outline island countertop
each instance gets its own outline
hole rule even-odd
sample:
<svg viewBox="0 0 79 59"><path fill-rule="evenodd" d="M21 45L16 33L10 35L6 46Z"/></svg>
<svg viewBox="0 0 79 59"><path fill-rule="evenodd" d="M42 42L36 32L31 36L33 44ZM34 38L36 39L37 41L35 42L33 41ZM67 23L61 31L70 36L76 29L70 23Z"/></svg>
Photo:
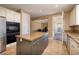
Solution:
<svg viewBox="0 0 79 59"><path fill-rule="evenodd" d="M18 38L20 38L28 41L32 41L36 40L36 39L48 34L49 33L41 32L33 32L29 34L19 35L15 36Z"/></svg>

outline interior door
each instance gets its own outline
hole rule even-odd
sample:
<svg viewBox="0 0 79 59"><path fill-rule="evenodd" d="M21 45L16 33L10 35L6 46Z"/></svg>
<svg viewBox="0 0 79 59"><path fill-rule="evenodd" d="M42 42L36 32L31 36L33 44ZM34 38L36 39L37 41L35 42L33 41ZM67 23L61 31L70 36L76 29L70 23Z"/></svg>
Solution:
<svg viewBox="0 0 79 59"><path fill-rule="evenodd" d="M52 32L53 34L53 38L56 40L62 40L63 32L63 20L62 15L56 15L58 16L53 16L53 22L52 27L53 25L52 29L53 28Z"/></svg>

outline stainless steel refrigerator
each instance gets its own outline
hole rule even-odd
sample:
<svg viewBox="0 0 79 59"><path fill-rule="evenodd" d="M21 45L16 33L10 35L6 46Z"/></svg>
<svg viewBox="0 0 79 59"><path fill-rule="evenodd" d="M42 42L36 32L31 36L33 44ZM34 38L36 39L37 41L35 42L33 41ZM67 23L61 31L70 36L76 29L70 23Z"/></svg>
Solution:
<svg viewBox="0 0 79 59"><path fill-rule="evenodd" d="M0 53L6 50L6 18L1 16L0 17Z"/></svg>

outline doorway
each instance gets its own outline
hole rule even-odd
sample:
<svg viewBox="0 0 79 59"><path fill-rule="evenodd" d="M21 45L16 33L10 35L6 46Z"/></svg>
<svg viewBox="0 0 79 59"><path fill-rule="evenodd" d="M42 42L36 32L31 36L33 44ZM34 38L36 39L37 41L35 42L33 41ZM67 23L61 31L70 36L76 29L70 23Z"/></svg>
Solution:
<svg viewBox="0 0 79 59"><path fill-rule="evenodd" d="M55 15L57 16L53 16L52 23L53 28L52 26L53 30L52 31L54 40L62 40L63 34L63 19L62 15Z"/></svg>

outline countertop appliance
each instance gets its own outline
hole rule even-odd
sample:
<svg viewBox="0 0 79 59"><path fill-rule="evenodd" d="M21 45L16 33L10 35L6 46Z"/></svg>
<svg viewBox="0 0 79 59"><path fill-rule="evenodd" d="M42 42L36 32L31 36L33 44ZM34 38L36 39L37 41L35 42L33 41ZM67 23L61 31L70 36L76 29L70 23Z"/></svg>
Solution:
<svg viewBox="0 0 79 59"><path fill-rule="evenodd" d="M0 53L6 50L6 18L1 16L0 17Z"/></svg>

